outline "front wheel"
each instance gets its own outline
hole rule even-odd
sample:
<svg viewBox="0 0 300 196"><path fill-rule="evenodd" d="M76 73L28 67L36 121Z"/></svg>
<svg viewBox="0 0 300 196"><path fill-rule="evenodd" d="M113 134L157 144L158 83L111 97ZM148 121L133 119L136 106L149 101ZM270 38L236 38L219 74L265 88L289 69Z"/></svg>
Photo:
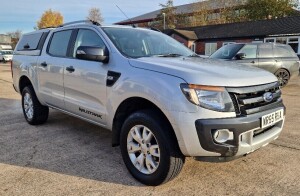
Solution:
<svg viewBox="0 0 300 196"><path fill-rule="evenodd" d="M144 184L154 186L170 181L179 174L184 164L185 158L180 152L176 138L172 132L171 127L167 126L168 123L157 113L151 110L147 110L134 113L127 118L123 125L120 140L121 138L120 144L122 156L125 164L129 171L136 179Z"/></svg>
<svg viewBox="0 0 300 196"><path fill-rule="evenodd" d="M24 88L22 92L22 107L25 119L29 124L34 125L42 124L47 121L49 112L49 108L46 106L41 105L41 104L37 98L37 97L32 86L28 86Z"/></svg>
<svg viewBox="0 0 300 196"><path fill-rule="evenodd" d="M288 71L284 69L279 69L275 74L275 75L278 79L280 86L283 87L287 85L289 81L290 77L290 75Z"/></svg>

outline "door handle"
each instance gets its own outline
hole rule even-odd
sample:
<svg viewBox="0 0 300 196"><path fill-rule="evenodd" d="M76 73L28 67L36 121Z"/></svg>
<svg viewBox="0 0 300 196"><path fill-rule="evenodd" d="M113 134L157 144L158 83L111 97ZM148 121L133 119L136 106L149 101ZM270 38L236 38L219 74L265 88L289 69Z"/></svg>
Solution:
<svg viewBox="0 0 300 196"><path fill-rule="evenodd" d="M255 61L251 61L252 64L255 64Z"/></svg>
<svg viewBox="0 0 300 196"><path fill-rule="evenodd" d="M43 67L47 67L47 63L46 62L42 62L40 65Z"/></svg>
<svg viewBox="0 0 300 196"><path fill-rule="evenodd" d="M75 71L74 67L72 66L68 66L70 67L66 67L66 70L70 72L71 73Z"/></svg>

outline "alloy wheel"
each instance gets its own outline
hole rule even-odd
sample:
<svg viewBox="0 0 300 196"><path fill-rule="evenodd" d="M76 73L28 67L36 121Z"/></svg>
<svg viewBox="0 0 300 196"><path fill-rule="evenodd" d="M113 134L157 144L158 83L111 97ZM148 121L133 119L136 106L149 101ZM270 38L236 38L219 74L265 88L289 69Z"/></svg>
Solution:
<svg viewBox="0 0 300 196"><path fill-rule="evenodd" d="M160 149L156 138L151 130L145 126L141 125L137 125L133 127L132 127L128 134L127 139L127 151L130 159L135 168L144 174L150 174L154 173L157 169L159 165L160 159Z"/></svg>
<svg viewBox="0 0 300 196"><path fill-rule="evenodd" d="M26 93L24 97L24 103L23 101L24 106L24 110L26 115L28 119L32 119L33 117L33 113L34 111L33 107L33 103L31 95L28 93Z"/></svg>
<svg viewBox="0 0 300 196"><path fill-rule="evenodd" d="M285 70L279 70L276 74L277 77L281 87L285 86L288 82L290 78L290 77L289 73Z"/></svg>

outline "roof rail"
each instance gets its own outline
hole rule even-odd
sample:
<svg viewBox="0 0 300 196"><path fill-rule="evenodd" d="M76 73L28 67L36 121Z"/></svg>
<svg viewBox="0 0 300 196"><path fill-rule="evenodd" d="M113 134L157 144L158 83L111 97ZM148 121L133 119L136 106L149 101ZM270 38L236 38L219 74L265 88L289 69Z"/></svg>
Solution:
<svg viewBox="0 0 300 196"><path fill-rule="evenodd" d="M79 23L89 23L94 25L101 26L101 24L95 21L89 20L78 20L80 21L76 21L65 23L57 27L62 27L71 25Z"/></svg>

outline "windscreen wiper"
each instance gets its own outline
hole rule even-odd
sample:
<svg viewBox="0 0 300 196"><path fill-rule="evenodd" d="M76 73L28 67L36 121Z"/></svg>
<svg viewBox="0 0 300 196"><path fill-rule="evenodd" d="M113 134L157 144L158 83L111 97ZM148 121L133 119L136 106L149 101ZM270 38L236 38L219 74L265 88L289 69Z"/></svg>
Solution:
<svg viewBox="0 0 300 196"><path fill-rule="evenodd" d="M192 54L192 55L187 56L189 57L200 57L200 56L196 54Z"/></svg>
<svg viewBox="0 0 300 196"><path fill-rule="evenodd" d="M174 53L169 53L167 54L163 54L155 55L153 56L162 57L178 57L183 55Z"/></svg>

